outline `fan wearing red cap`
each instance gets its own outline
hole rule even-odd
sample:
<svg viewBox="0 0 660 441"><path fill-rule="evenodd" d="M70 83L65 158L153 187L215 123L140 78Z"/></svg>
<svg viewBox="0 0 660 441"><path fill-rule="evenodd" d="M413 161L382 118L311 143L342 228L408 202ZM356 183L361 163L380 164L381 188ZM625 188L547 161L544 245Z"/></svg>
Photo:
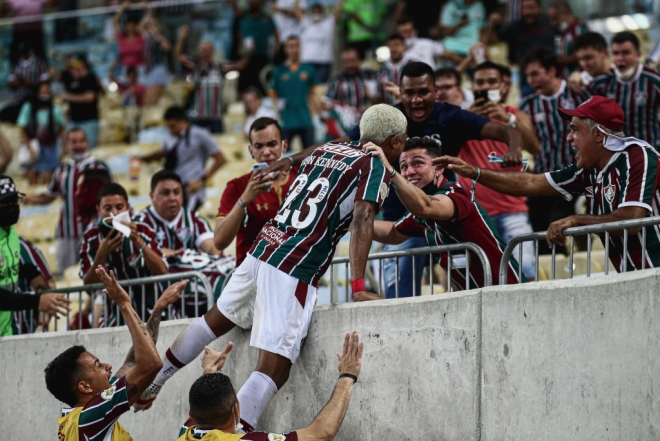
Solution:
<svg viewBox="0 0 660 441"><path fill-rule="evenodd" d="M457 158L445 156L432 160L436 166L445 167L462 176L477 180L482 184L502 193L517 196L561 196L570 201L576 196L583 195L587 198L587 214L570 216L552 223L546 234L548 245L565 243L563 230L572 227L599 224L655 216L660 216L660 211L653 200L660 198L660 177L658 173L660 159L654 148L646 142L632 137L625 137L621 130L624 124L624 112L618 104L607 98L596 96L586 101L575 109L558 109L561 117L570 121L570 130L567 139L576 152L574 163L561 170L536 175L525 173L479 169ZM660 267L660 227L654 226L655 232L647 234L646 254L642 255L642 235L640 229L629 229L626 269L641 269L644 258L646 268ZM626 254L621 231L610 232L610 261L620 272L623 268L623 259Z"/></svg>

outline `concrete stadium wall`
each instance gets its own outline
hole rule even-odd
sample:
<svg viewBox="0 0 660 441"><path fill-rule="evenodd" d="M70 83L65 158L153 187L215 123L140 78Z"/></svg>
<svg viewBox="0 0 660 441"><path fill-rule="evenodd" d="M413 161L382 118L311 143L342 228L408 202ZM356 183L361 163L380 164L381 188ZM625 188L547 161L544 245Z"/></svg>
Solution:
<svg viewBox="0 0 660 441"><path fill-rule="evenodd" d="M306 344L288 382L271 403L259 426L274 432L307 426L328 400L337 377L336 352L340 349L344 332L356 328L365 340L364 368L337 440L415 439L445 440L506 440L660 439L660 404L654 391L660 390L659 319L660 269L601 278L492 288L460 294L316 308ZM130 345L130 335L123 329L0 338L0 433L7 433L20 423L22 437L29 439L55 439L60 405L45 389L42 370L53 357L72 344L83 344L102 360L112 362L117 369ZM197 360L169 381L153 407L148 413L126 414L120 419L136 440L174 439L187 414L187 390L202 371ZM223 372L231 377L238 389L256 365L257 350L249 347L249 332L237 330L211 345L220 350L230 339L236 345ZM158 346L161 354L188 321L163 323ZM477 381L482 368L483 382Z"/></svg>

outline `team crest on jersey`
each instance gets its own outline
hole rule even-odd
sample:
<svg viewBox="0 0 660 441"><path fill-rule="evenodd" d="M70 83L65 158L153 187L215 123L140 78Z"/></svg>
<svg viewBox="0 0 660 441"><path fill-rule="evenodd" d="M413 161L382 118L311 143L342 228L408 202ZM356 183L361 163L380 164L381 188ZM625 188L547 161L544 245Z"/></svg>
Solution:
<svg viewBox="0 0 660 441"><path fill-rule="evenodd" d="M615 196L615 188L614 184L611 184L604 188L604 194L605 198L610 205L613 201Z"/></svg>
<svg viewBox="0 0 660 441"><path fill-rule="evenodd" d="M184 243L188 243L187 242L190 238L192 233L190 229L186 227L184 227L176 230L176 234L180 241Z"/></svg>
<svg viewBox="0 0 660 441"><path fill-rule="evenodd" d="M613 93L607 93L606 96L608 99L614 100L615 98L615 94Z"/></svg>
<svg viewBox="0 0 660 441"><path fill-rule="evenodd" d="M268 436L268 440L271 441L284 441L286 440L286 436L282 434L278 434L270 433Z"/></svg>
<svg viewBox="0 0 660 441"><path fill-rule="evenodd" d="M100 393L100 397L104 400L110 400L114 394L116 390L116 386L113 386L108 389L105 390Z"/></svg>
<svg viewBox="0 0 660 441"><path fill-rule="evenodd" d="M546 117L546 116L545 112L539 112L534 115L534 120L537 122L544 122Z"/></svg>
<svg viewBox="0 0 660 441"><path fill-rule="evenodd" d="M563 101L563 108L568 109L573 109L577 106L575 106L575 100L574 102L573 98L568 98Z"/></svg>
<svg viewBox="0 0 660 441"><path fill-rule="evenodd" d="M381 199L384 200L386 199L389 193L389 186L383 182L380 185L379 191Z"/></svg>
<svg viewBox="0 0 660 441"><path fill-rule="evenodd" d="M301 81L303 81L307 80L308 76L307 72L304 71L300 73L299 77Z"/></svg>
<svg viewBox="0 0 660 441"><path fill-rule="evenodd" d="M646 92L640 91L642 92L636 92L634 95L635 101L637 106L645 106L647 102L648 95Z"/></svg>
<svg viewBox="0 0 660 441"><path fill-rule="evenodd" d="M166 235L164 231L158 231L156 234L156 238L158 242L161 242L165 240Z"/></svg>

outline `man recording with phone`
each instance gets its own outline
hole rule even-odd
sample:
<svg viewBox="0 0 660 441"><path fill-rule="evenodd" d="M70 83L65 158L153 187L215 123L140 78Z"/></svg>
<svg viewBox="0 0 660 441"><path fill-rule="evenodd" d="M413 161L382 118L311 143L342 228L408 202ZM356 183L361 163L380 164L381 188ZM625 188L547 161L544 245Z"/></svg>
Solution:
<svg viewBox="0 0 660 441"><path fill-rule="evenodd" d="M510 126L521 134L523 141L523 148L532 154L540 154L540 143L533 131L530 116L516 108L502 104L501 91L503 86L501 66L487 60L475 68L473 86L475 101L468 110L496 122ZM475 190L475 198L490 216L503 240L506 244L516 235L533 232L525 197L503 195L478 183ZM490 160L488 156L503 157L509 149L505 143L492 140L483 139L467 141L459 152L458 157L469 163L476 164L481 168L502 169L501 164ZM523 271L528 279L535 279L534 250L532 242L523 244ZM468 188L472 186L472 180L459 176L459 183ZM513 256L518 256L516 249Z"/></svg>
<svg viewBox="0 0 660 441"><path fill-rule="evenodd" d="M253 171L229 181L222 197L214 229L214 242L217 249L224 250L236 238L236 268L242 263L254 241L266 222L276 216L283 199L287 193L292 182L295 179L299 167L292 167L287 174L268 174L259 179L254 179L257 173L282 157L289 147L287 141L282 140L282 130L277 120L267 117L257 118L249 129L250 145L249 150L256 163L254 164ZM278 175L280 178L273 178L273 175Z"/></svg>

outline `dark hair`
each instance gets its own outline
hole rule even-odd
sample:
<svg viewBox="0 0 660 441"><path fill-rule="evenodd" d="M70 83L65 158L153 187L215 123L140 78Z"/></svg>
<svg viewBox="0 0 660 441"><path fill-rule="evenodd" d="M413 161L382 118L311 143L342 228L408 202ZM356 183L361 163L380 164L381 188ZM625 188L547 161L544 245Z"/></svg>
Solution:
<svg viewBox="0 0 660 441"><path fill-rule="evenodd" d="M405 40L401 34L397 33L393 33L389 34L386 40L386 42L389 42L394 40L398 40L402 42L405 42Z"/></svg>
<svg viewBox="0 0 660 441"><path fill-rule="evenodd" d="M133 74L137 75L138 73L136 67L131 66L126 69L126 75Z"/></svg>
<svg viewBox="0 0 660 441"><path fill-rule="evenodd" d="M224 423L231 417L232 409L237 400L236 393L230 380L227 376L219 372L216 373L203 375L196 380L191 387L189 393L189 404L190 414L197 424L207 425L217 423Z"/></svg>
<svg viewBox="0 0 660 441"><path fill-rule="evenodd" d="M66 131L66 134L67 138L72 133L77 132L81 132L85 134L85 139L87 139L87 137L86 133L83 128L76 126L74 126Z"/></svg>
<svg viewBox="0 0 660 441"><path fill-rule="evenodd" d="M251 86L250 85L243 93L244 96L247 93L253 93L257 98L262 99L263 97L262 93L255 87Z"/></svg>
<svg viewBox="0 0 660 441"><path fill-rule="evenodd" d="M607 43L605 39L602 34L595 32L588 32L584 34L579 36L575 41L575 51L579 50L584 49L592 48L597 51L607 51L608 47Z"/></svg>
<svg viewBox="0 0 660 441"><path fill-rule="evenodd" d="M555 8L559 11L564 12L571 14L573 13L572 9L568 2L564 0L555 0L550 6Z"/></svg>
<svg viewBox="0 0 660 441"><path fill-rule="evenodd" d="M457 86L461 86L462 81L462 77L460 72L453 68L447 67L442 68L438 69L434 72L436 78L455 78Z"/></svg>
<svg viewBox="0 0 660 441"><path fill-rule="evenodd" d="M412 26L415 26L414 20L411 18L406 16L402 16L396 21L396 25L398 26L410 23L414 25Z"/></svg>
<svg viewBox="0 0 660 441"><path fill-rule="evenodd" d="M57 143L57 131L55 130L54 109L51 89L51 99L46 103L41 102L39 99L39 89L44 85L48 85L50 90L50 81L41 81L33 88L30 103L30 109L31 111L30 120L26 128L30 137L37 137L39 134L39 126L37 118L37 113L41 108L46 107L48 114L48 126L47 133L41 135L40 141L49 144Z"/></svg>
<svg viewBox="0 0 660 441"><path fill-rule="evenodd" d="M299 36L295 35L289 35L285 41L286 42L287 42L291 40L295 40L299 42L300 42L300 40Z"/></svg>
<svg viewBox="0 0 660 441"><path fill-rule="evenodd" d="M400 81L402 82L404 77L412 78L416 78L421 77L425 75L429 75L433 83L435 83L435 75L432 67L425 63L421 62L409 62L402 70L400 76Z"/></svg>
<svg viewBox="0 0 660 441"><path fill-rule="evenodd" d="M499 66L502 77L509 76L507 77L511 77L512 73L510 68L508 66L504 65L497 65Z"/></svg>
<svg viewBox="0 0 660 441"><path fill-rule="evenodd" d="M360 58L360 53L357 47L350 45L342 49L341 51L342 55L344 53L351 52L355 52L359 59Z"/></svg>
<svg viewBox="0 0 660 441"><path fill-rule="evenodd" d="M627 42L631 42L638 52L640 48L640 43L638 37L633 33L629 31L626 31L615 34L612 39L612 44L616 43L617 44L621 44Z"/></svg>
<svg viewBox="0 0 660 441"><path fill-rule="evenodd" d="M559 76L561 71L561 67L557 57L552 50L545 48L536 48L527 53L524 58L522 63L523 67L523 72L530 63L538 62L544 69L549 71L553 67L557 76Z"/></svg>
<svg viewBox="0 0 660 441"><path fill-rule="evenodd" d="M165 111L164 116L164 120L168 121L169 120L174 120L183 121L188 119L186 114L186 110L180 106L175 105L170 107Z"/></svg>
<svg viewBox="0 0 660 441"><path fill-rule="evenodd" d="M281 140L282 137L282 130L279 122L275 119L268 117L260 117L254 121L250 127L248 134L249 134L250 144L251 142L251 133L260 131L265 129L269 126L274 125L277 129Z"/></svg>
<svg viewBox="0 0 660 441"><path fill-rule="evenodd" d="M420 148L425 150L433 159L442 155L442 150L440 145L437 140L429 136L425 136L423 137L416 137L408 138L405 142L403 152L407 151Z"/></svg>
<svg viewBox="0 0 660 441"><path fill-rule="evenodd" d="M173 180L179 183L183 187L182 181L179 175L173 171L169 170L160 170L152 176L150 184L151 192L155 191L156 188L159 182L167 180Z"/></svg>
<svg viewBox="0 0 660 441"><path fill-rule="evenodd" d="M77 361L81 354L86 352L86 347L79 345L71 347L63 352L50 362L44 370L47 389L56 398L73 408L77 403L78 399L73 387L80 374L81 366Z"/></svg>
<svg viewBox="0 0 660 441"><path fill-rule="evenodd" d="M475 67L474 72L475 73L482 70L495 70L499 73L501 78L503 75L503 66L500 65L496 63L489 61L485 61Z"/></svg>
<svg viewBox="0 0 660 441"><path fill-rule="evenodd" d="M116 195L121 196L128 202L128 195L124 187L117 183L110 183L103 186L99 191L97 198L97 204L101 204L100 203L103 197Z"/></svg>

